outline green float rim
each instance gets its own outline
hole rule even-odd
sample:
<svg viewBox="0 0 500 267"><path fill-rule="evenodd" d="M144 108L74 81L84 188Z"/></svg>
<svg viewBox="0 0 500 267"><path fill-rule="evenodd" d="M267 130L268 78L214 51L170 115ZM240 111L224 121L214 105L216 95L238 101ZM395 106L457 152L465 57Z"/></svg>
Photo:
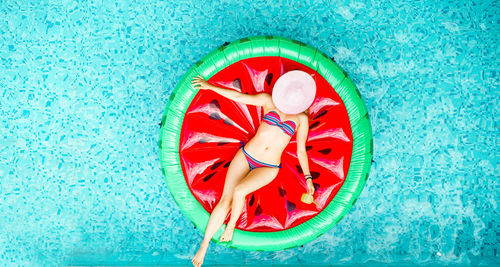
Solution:
<svg viewBox="0 0 500 267"><path fill-rule="evenodd" d="M344 71L324 53L301 42L277 36L257 36L237 40L223 45L206 56L189 69L171 94L161 122L160 138L159 142L161 167L168 187L181 211L192 221L194 225L204 233L210 215L195 198L191 193L185 180L181 166L179 155L179 142L184 115L198 89L193 88L190 82L194 76L200 75L207 80L222 69L241 60L253 57L272 56L280 56L300 63L316 71L328 81L343 101L347 110L353 135L353 145L351 161L347 176L341 188L329 204L319 214L305 222L292 228L281 231L271 232L254 232L235 229L232 242L219 242L220 236L225 228L224 224L211 240L221 245L244 250L271 251L286 249L302 245L320 236L339 222L355 203L367 180L372 161L373 149L372 131L367 110L358 89Z"/></svg>

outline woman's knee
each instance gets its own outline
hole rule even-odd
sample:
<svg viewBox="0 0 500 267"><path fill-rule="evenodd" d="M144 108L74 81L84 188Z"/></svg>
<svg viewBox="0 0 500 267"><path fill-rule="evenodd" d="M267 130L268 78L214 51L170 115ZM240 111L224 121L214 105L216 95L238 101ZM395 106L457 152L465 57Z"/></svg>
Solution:
<svg viewBox="0 0 500 267"><path fill-rule="evenodd" d="M233 195L233 199L238 199L245 198L245 197L247 194L246 190L243 186L239 185L237 185L234 189Z"/></svg>
<svg viewBox="0 0 500 267"><path fill-rule="evenodd" d="M232 195L230 196L222 196L218 204L219 205L220 205L225 208L230 208L232 204L232 199L233 199Z"/></svg>

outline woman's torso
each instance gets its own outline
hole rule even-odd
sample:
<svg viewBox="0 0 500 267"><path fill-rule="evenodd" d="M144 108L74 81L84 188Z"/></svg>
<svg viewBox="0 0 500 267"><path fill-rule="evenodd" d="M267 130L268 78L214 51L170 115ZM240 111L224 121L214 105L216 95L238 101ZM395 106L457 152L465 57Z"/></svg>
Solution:
<svg viewBox="0 0 500 267"><path fill-rule="evenodd" d="M296 131L299 125L298 115L291 115L282 113L274 107L271 108L263 107L264 116L271 112L268 117L269 118L274 115L283 123L288 126L288 135L285 130L276 125L271 125L263 120L260 125L254 137L245 146L245 150L257 160L272 164L278 165L281 160L281 156L284 150L290 141L292 137L290 134L295 134ZM295 126L292 133L290 132L291 128Z"/></svg>

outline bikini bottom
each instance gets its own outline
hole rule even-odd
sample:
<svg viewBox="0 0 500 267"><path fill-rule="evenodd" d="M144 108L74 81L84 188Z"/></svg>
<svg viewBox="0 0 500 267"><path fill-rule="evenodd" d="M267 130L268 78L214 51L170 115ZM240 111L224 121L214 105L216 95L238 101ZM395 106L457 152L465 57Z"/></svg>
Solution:
<svg viewBox="0 0 500 267"><path fill-rule="evenodd" d="M281 168L281 163L278 165L274 165L262 162L257 160L251 156L245 151L244 147L245 143L243 141L239 142L241 143L240 148L242 148L242 150L246 158L250 168L250 170L261 167L268 167Z"/></svg>

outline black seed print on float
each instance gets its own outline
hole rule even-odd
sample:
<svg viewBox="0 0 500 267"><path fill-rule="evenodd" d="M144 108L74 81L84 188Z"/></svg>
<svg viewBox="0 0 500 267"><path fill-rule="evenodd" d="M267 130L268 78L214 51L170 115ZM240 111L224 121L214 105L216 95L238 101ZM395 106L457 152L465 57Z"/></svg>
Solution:
<svg viewBox="0 0 500 267"><path fill-rule="evenodd" d="M317 127L317 125L318 127L320 123L321 122L317 121L315 122L309 126L309 130L311 130Z"/></svg>
<svg viewBox="0 0 500 267"><path fill-rule="evenodd" d="M228 168L231 162L232 161L229 161L222 167L227 168Z"/></svg>
<svg viewBox="0 0 500 267"><path fill-rule="evenodd" d="M221 116L217 113L211 113L209 117L210 119L215 120L220 120L221 118Z"/></svg>
<svg viewBox="0 0 500 267"><path fill-rule="evenodd" d="M306 146L306 151L310 151L312 148L312 146Z"/></svg>
<svg viewBox="0 0 500 267"><path fill-rule="evenodd" d="M271 73L267 74L265 79L267 84L270 86L272 81L273 75L274 74Z"/></svg>
<svg viewBox="0 0 500 267"><path fill-rule="evenodd" d="M203 144L209 142L209 140L207 139L203 139L203 138L198 141L199 144Z"/></svg>
<svg viewBox="0 0 500 267"><path fill-rule="evenodd" d="M317 183L313 183L314 190L317 191L320 187L321 186Z"/></svg>
<svg viewBox="0 0 500 267"><path fill-rule="evenodd" d="M230 143L231 142L225 141L220 141L220 143L219 141L217 145L220 146Z"/></svg>
<svg viewBox="0 0 500 267"><path fill-rule="evenodd" d="M326 114L327 112L328 111L324 110L322 111L317 115L314 117L314 120L317 119L322 116Z"/></svg>
<svg viewBox="0 0 500 267"><path fill-rule="evenodd" d="M328 148L324 149L317 151L322 154L326 155L330 153L332 149L331 148Z"/></svg>
<svg viewBox="0 0 500 267"><path fill-rule="evenodd" d="M300 167L302 166L296 165L296 170L297 168L298 173L302 174L303 172L302 168Z"/></svg>
<svg viewBox="0 0 500 267"><path fill-rule="evenodd" d="M233 82L233 84L232 82L233 87L237 88L241 90L241 80L238 78L236 78Z"/></svg>
<svg viewBox="0 0 500 267"><path fill-rule="evenodd" d="M232 126L234 126L234 123L229 119L227 118L223 120L224 124Z"/></svg>
<svg viewBox="0 0 500 267"><path fill-rule="evenodd" d="M214 170L218 167L223 163L224 163L224 160L221 161L216 163L211 166L211 170Z"/></svg>
<svg viewBox="0 0 500 267"><path fill-rule="evenodd" d="M220 109L220 105L218 101L218 100L215 99L211 101L209 105L210 107Z"/></svg>
<svg viewBox="0 0 500 267"><path fill-rule="evenodd" d="M254 199L255 201L254 196L256 195L252 194L252 196L249 202L249 206L251 207L254 203Z"/></svg>
<svg viewBox="0 0 500 267"><path fill-rule="evenodd" d="M257 205L256 209L254 214L255 214L256 217L260 215L261 213L262 215L262 209L260 205Z"/></svg>
<svg viewBox="0 0 500 267"><path fill-rule="evenodd" d="M280 197L284 197L286 195L286 191L280 187L277 189L279 189L279 193Z"/></svg>
<svg viewBox="0 0 500 267"><path fill-rule="evenodd" d="M319 177L320 175L320 173L319 172L315 172L311 171L312 180L313 179L315 179Z"/></svg>
<svg viewBox="0 0 500 267"><path fill-rule="evenodd" d="M213 174L214 176L216 172L213 173L208 175L204 178L203 179L204 182L208 181L211 177L212 179Z"/></svg>
<svg viewBox="0 0 500 267"><path fill-rule="evenodd" d="M293 203L287 200L286 205L287 203L287 209L289 212L293 211L296 207L297 206Z"/></svg>

